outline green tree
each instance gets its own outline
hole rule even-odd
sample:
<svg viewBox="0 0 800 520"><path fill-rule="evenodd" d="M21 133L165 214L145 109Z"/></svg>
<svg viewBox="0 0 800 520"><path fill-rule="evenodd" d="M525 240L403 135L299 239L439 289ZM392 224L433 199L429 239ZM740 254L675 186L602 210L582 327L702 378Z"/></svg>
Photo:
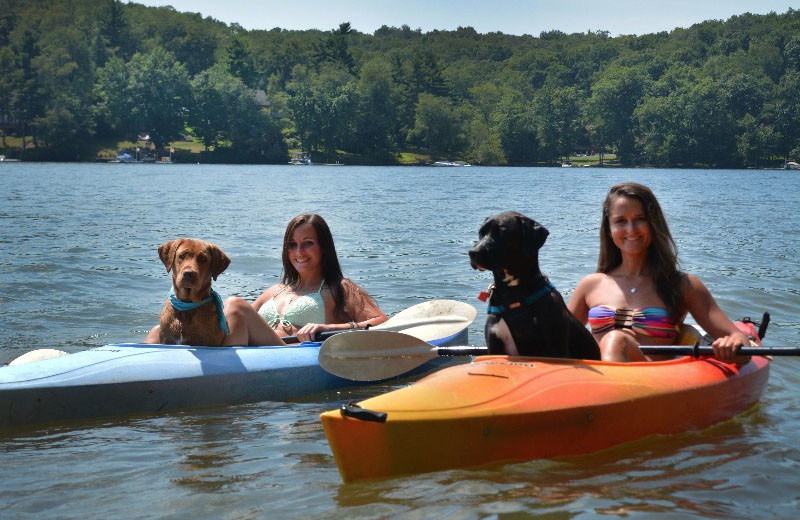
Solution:
<svg viewBox="0 0 800 520"><path fill-rule="evenodd" d="M86 157L94 127L94 100L92 96L92 89L94 82L94 69L87 35L78 31L76 27L66 26L49 31L42 41L42 53L33 60L32 64L37 70L37 75L46 99L42 113L34 119L33 123L44 150L37 152L41 158L76 160Z"/></svg>
<svg viewBox="0 0 800 520"><path fill-rule="evenodd" d="M245 162L266 163L285 162L287 158L287 149L280 130L280 125L264 110L259 107L252 90L239 79L230 74L224 64L220 63L215 66L197 75L192 82L194 101L189 119L196 135L202 139L207 152L210 146L215 146L215 156L233 162Z"/></svg>
<svg viewBox="0 0 800 520"><path fill-rule="evenodd" d="M689 136L685 127L682 114L684 110L685 100L679 92L674 92L664 96L654 96L643 99L633 114L636 121L636 146L643 161L647 164L657 166L674 166L684 164L689 150Z"/></svg>
<svg viewBox="0 0 800 520"><path fill-rule="evenodd" d="M689 164L696 164L717 167L735 166L737 162L736 144L735 137L736 125L729 108L729 97L723 87L708 77L704 77L698 84L692 86L686 94L686 103L682 116L689 135L689 147L687 157Z"/></svg>
<svg viewBox="0 0 800 520"><path fill-rule="evenodd" d="M268 113L258 107L250 89L240 82L236 99L237 103L231 108L229 126L229 136L231 143L231 149L236 160L231 162L254 163L286 163L288 156L287 147L279 125Z"/></svg>
<svg viewBox="0 0 800 520"><path fill-rule="evenodd" d="M467 146L465 154L465 159L471 163L481 165L501 165L506 163L506 159L504 155L500 138L497 132L490 126L480 114L476 114L472 119L467 130Z"/></svg>
<svg viewBox="0 0 800 520"><path fill-rule="evenodd" d="M646 71L639 67L624 67L612 65L602 72L598 80L592 85L590 98L586 102L584 114L596 136L603 140L598 143L602 146L609 145L615 147L619 160L626 165L635 162L634 131L633 113L638 103L645 95L651 80Z"/></svg>
<svg viewBox="0 0 800 520"><path fill-rule="evenodd" d="M35 66L35 60L40 54L40 49L38 37L32 30L24 30L18 42L12 44L16 68L12 77L11 115L19 122L22 139L22 151L27 148L26 137L29 131L35 130L33 123L36 118L44 114L46 106L46 92L38 70ZM37 137L34 131L33 136L34 143L36 143Z"/></svg>
<svg viewBox="0 0 800 520"><path fill-rule="evenodd" d="M197 75L191 82L193 97L193 104L188 119L195 135L201 139L207 152L211 146L216 147L220 141L225 138L229 128L229 119L233 106L237 100L237 93L240 82L226 71L224 65L218 64L217 65Z"/></svg>
<svg viewBox="0 0 800 520"><path fill-rule="evenodd" d="M537 117L537 133L542 154L548 160L552 161L562 158L568 158L574 150L579 136L581 127L580 116L580 100L578 90L573 87L546 89L538 96L535 110Z"/></svg>
<svg viewBox="0 0 800 520"><path fill-rule="evenodd" d="M0 122L4 123L12 121L13 117L13 110L12 99L15 93L15 86L18 82L17 73L14 54L10 47L0 47ZM3 149L7 148L5 124L0 124L0 137L2 137L2 145Z"/></svg>
<svg viewBox="0 0 800 520"><path fill-rule="evenodd" d="M765 110L765 116L773 122L778 135L775 143L777 151L784 159L800 156L800 124L798 124L798 114L800 114L800 71L790 71L783 76L775 89L774 95Z"/></svg>
<svg viewBox="0 0 800 520"><path fill-rule="evenodd" d="M120 0L106 0L106 7L99 22L100 30L100 35L104 47L98 55L98 65L102 66L109 57L115 55L128 60L135 50L131 43L132 37L129 24L126 16L124 6Z"/></svg>
<svg viewBox="0 0 800 520"><path fill-rule="evenodd" d="M752 115L748 114L738 122L739 132L736 138L736 146L742 162L745 166L758 166L765 165L769 162L765 159L775 151L775 143L779 140L773 127L759 122Z"/></svg>
<svg viewBox="0 0 800 520"><path fill-rule="evenodd" d="M532 107L526 104L521 100L510 98L506 98L499 109L497 115L497 127L504 156L510 164L528 164L536 162L539 158L538 139L536 128L536 121Z"/></svg>
<svg viewBox="0 0 800 520"><path fill-rule="evenodd" d="M228 68L229 72L250 87L255 87L256 76L252 60L246 41L240 36L234 35L230 39L226 48Z"/></svg>
<svg viewBox="0 0 800 520"><path fill-rule="evenodd" d="M386 163L392 161L392 155L396 148L395 138L398 127L398 113L397 108L399 96L397 87L392 78L391 66L383 60L376 59L363 64L357 88L357 109L354 150L365 154L375 161Z"/></svg>
<svg viewBox="0 0 800 520"><path fill-rule="evenodd" d="M322 150L328 158L334 157L339 146L347 140L352 131L351 122L355 120L355 87L354 78L345 70L335 64L322 65L319 75L311 76L305 67L297 66L293 72L293 79L287 86L290 96L289 106L294 116L296 133L307 150Z"/></svg>
<svg viewBox="0 0 800 520"><path fill-rule="evenodd" d="M323 44L317 46L316 58L319 63L330 62L345 68L351 74L355 74L356 65L353 57L349 50L348 37L353 31L349 22L343 22L338 28L331 30Z"/></svg>
<svg viewBox="0 0 800 520"><path fill-rule="evenodd" d="M147 54L136 53L126 65L119 59L111 59L100 73L99 93L107 109L107 116L116 130L133 139L140 133L147 133L157 149L162 149L165 144L178 138L183 130L192 101L191 88L186 70L172 55L159 47Z"/></svg>
<svg viewBox="0 0 800 520"><path fill-rule="evenodd" d="M427 93L421 93L419 98L416 110L415 125L409 135L409 140L426 150L430 154L436 157L445 157L458 155L463 149L465 138L462 129L463 116L452 104L449 99L435 96Z"/></svg>

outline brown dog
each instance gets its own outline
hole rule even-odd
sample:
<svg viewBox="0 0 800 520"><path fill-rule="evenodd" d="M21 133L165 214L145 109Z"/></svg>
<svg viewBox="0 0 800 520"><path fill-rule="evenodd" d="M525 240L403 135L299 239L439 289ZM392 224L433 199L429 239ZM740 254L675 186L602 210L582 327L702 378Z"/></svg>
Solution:
<svg viewBox="0 0 800 520"><path fill-rule="evenodd" d="M218 294L211 289L211 281L224 271L230 263L229 257L216 246L199 240L179 238L161 245L158 249L159 256L167 271L172 273L173 292L165 303L160 316L160 326L159 341L163 344L180 344L210 346L221 346L227 335L227 327L222 310L222 301Z"/></svg>

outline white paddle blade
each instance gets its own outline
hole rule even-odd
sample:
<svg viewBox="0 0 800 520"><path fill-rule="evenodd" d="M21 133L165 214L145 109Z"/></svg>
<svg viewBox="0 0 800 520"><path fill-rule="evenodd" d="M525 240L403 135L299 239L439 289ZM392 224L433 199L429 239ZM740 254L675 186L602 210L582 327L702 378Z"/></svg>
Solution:
<svg viewBox="0 0 800 520"><path fill-rule="evenodd" d="M376 330L396 331L405 333L425 341L430 341L449 337L459 333L472 324L477 314L476 308L468 304L453 300L431 300L410 307L396 314L383 323L369 330Z"/></svg>
<svg viewBox="0 0 800 520"><path fill-rule="evenodd" d="M339 377L356 381L377 381L391 378L412 370L429 360L437 357L434 347L419 338L399 332L369 330L349 332L332 336L324 342L319 351L318 360L321 367L328 372Z"/></svg>

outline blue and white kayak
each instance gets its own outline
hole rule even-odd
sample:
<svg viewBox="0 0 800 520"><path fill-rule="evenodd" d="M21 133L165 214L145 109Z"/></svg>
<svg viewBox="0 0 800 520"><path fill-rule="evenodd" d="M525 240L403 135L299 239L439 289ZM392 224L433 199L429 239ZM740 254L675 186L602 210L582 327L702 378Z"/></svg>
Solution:
<svg viewBox="0 0 800 520"><path fill-rule="evenodd" d="M50 359L0 368L0 429L56 421L104 417L125 414L146 414L206 406L240 404L291 399L358 384L353 381L330 374L320 367L318 359L321 343L307 343L291 346L215 347L162 345L126 343L108 345ZM435 300L409 308L393 317L379 328L410 332L435 345L453 345L466 343L469 325L475 317L475 309L465 303ZM448 360L444 358L424 365L404 376L422 374L440 366ZM450 313L455 305L458 315L442 314L444 306ZM415 308L424 305L422 316ZM437 332L446 334L430 339Z"/></svg>

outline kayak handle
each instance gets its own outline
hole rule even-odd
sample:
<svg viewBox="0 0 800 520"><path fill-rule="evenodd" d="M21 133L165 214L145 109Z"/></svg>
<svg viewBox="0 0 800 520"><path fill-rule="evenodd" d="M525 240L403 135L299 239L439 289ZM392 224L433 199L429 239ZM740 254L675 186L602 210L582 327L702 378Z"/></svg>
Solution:
<svg viewBox="0 0 800 520"><path fill-rule="evenodd" d="M342 416L369 422L385 423L387 419L387 413L374 411L362 408L357 403L351 402L340 407L340 412Z"/></svg>

